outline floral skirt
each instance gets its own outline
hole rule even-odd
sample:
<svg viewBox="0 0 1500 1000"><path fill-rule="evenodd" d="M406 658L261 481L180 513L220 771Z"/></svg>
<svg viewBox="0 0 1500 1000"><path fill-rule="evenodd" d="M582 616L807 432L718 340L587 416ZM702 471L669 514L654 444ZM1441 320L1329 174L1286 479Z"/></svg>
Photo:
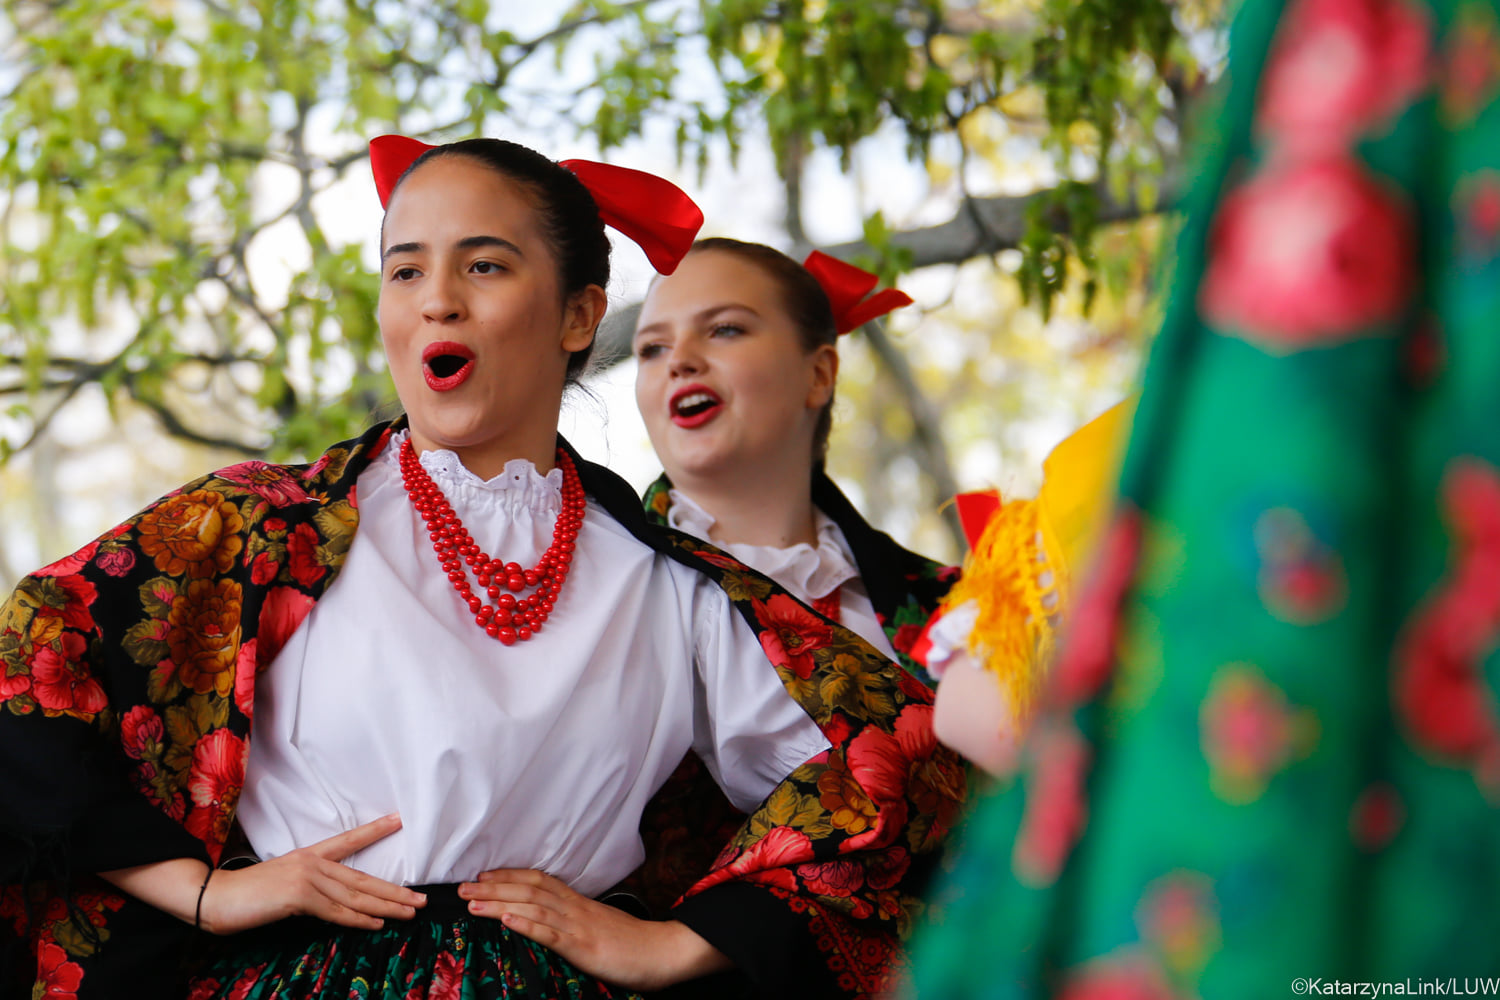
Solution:
<svg viewBox="0 0 1500 1000"><path fill-rule="evenodd" d="M506 928L496 919L471 916L451 886L416 886L429 895L428 905L411 921L388 920L380 931L346 928L309 918L296 918L222 940L220 950L192 980L188 1000L242 1000L316 998L404 1000L623 1000L636 996L581 972L550 950Z"/></svg>

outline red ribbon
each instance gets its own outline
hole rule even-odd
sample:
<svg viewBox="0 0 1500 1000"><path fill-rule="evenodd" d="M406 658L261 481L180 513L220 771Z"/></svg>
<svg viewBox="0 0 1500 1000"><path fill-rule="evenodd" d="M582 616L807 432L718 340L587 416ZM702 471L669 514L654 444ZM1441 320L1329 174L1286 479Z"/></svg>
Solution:
<svg viewBox="0 0 1500 1000"><path fill-rule="evenodd" d="M990 490L956 494L954 500L961 526L971 550L975 547L992 517L998 512L1002 504L998 491Z"/></svg>
<svg viewBox="0 0 1500 1000"><path fill-rule="evenodd" d="M642 171L588 160L570 159L558 164L574 174L594 198L603 221L639 245L659 274L671 274L690 248L705 219L700 209L685 192L664 178ZM381 135L370 141L371 168L382 207L386 207L396 183L416 159L434 146L400 135Z"/></svg>
<svg viewBox="0 0 1500 1000"><path fill-rule="evenodd" d="M885 289L867 298L877 285L878 277L874 274L814 249L804 262L804 266L815 278L828 296L833 311L836 329L839 334L847 333L866 323L895 309L912 303L912 299L905 293L897 289Z"/></svg>

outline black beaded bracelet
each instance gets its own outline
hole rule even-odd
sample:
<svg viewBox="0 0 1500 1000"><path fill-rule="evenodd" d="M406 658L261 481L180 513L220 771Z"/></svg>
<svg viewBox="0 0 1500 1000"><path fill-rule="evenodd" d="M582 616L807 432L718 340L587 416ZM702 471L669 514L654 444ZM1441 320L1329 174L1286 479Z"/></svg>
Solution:
<svg viewBox="0 0 1500 1000"><path fill-rule="evenodd" d="M208 884L214 871L214 867L210 864L206 873L199 892L195 909L195 918L194 923L195 929L201 930L201 909L204 895Z"/></svg>

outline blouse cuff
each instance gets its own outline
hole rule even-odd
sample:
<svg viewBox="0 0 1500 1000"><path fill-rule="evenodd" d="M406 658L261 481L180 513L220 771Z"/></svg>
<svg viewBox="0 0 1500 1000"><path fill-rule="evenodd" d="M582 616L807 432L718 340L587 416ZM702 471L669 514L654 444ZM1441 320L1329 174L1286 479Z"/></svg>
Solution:
<svg viewBox="0 0 1500 1000"><path fill-rule="evenodd" d="M978 617L980 608L976 601L971 600L939 612L930 620L917 644L913 647L912 655L921 661L935 679L940 679L948 664L955 654L967 650L971 634Z"/></svg>

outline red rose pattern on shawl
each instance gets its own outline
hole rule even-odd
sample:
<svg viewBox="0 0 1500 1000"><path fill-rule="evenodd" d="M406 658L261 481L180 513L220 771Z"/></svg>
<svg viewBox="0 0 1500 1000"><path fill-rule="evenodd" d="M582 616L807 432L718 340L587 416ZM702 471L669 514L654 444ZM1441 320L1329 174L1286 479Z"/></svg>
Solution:
<svg viewBox="0 0 1500 1000"><path fill-rule="evenodd" d="M241 485L278 508L306 502L309 496L299 479L283 467L252 460L222 469L217 473L218 477Z"/></svg>
<svg viewBox="0 0 1500 1000"><path fill-rule="evenodd" d="M318 562L317 551L320 540L316 530L311 524L299 524L287 537L287 549L289 569L294 580L303 587L312 587L327 573L327 569Z"/></svg>
<svg viewBox="0 0 1500 1000"><path fill-rule="evenodd" d="M198 740L194 748L189 788L194 808L188 815L185 826L209 847L210 854L215 863L230 828L244 779L249 744L228 729L217 729Z"/></svg>
<svg viewBox="0 0 1500 1000"><path fill-rule="evenodd" d="M735 878L753 874L766 875L768 871L806 861L812 854L812 842L806 833L784 826L775 826L747 849L720 866L694 886L695 893Z"/></svg>
<svg viewBox="0 0 1500 1000"><path fill-rule="evenodd" d="M79 550L37 571L33 575L39 577L57 577L74 575L94 557L100 544L96 541L90 543Z"/></svg>
<svg viewBox="0 0 1500 1000"><path fill-rule="evenodd" d="M47 578L52 587L45 589L46 605L38 609L36 621L33 625L33 637L49 642L57 633L49 630L65 628L74 629L82 633L92 633L96 626L90 609L97 599L97 590L94 585L81 575L62 575ZM49 629L44 637L41 633L42 627ZM45 623L40 628L38 623Z"/></svg>
<svg viewBox="0 0 1500 1000"><path fill-rule="evenodd" d="M1441 486L1441 504L1451 532L1453 550L1447 575L1413 613L1396 644L1393 695L1397 716L1417 750L1471 769L1484 788L1500 793L1500 730L1494 692L1487 689L1482 668L1485 656L1500 642L1500 471L1477 459L1457 459L1446 469Z"/></svg>
<svg viewBox="0 0 1500 1000"><path fill-rule="evenodd" d="M287 641L313 607L313 598L289 587L280 587L271 590L267 595L261 609L257 637L258 648L256 654L260 670L272 663Z"/></svg>
<svg viewBox="0 0 1500 1000"><path fill-rule="evenodd" d="M149 706L139 705L132 707L121 719L121 742L126 755L137 760L146 760L160 755L165 739L165 728L159 714Z"/></svg>
<svg viewBox="0 0 1500 1000"><path fill-rule="evenodd" d="M804 681L811 676L815 666L812 651L828 646L832 639L832 630L828 623L789 595L779 594L764 602L755 599L754 604L758 617L769 625L759 636L762 647L773 665L789 670Z"/></svg>
<svg viewBox="0 0 1500 1000"><path fill-rule="evenodd" d="M1207 267L1199 291L1199 309L1204 319L1221 332L1243 337L1264 350L1280 352L1333 343L1376 332L1380 325L1398 318L1411 297L1415 276L1413 216L1407 201L1345 153L1333 152L1314 159L1275 162L1224 198L1210 229Z"/></svg>
<svg viewBox="0 0 1500 1000"><path fill-rule="evenodd" d="M98 681L80 672L74 665L84 654L87 644L83 637L73 632L64 632L59 639L60 650L46 645L36 651L31 662L31 694L47 715L66 715L89 720L108 706L107 696Z"/></svg>
<svg viewBox="0 0 1500 1000"><path fill-rule="evenodd" d="M38 959L38 984L43 987L40 992L32 992L35 1000L46 998L76 1000L76 992L81 986L83 975L82 967L69 959L65 950L54 942L44 942L41 947Z"/></svg>
<svg viewBox="0 0 1500 1000"><path fill-rule="evenodd" d="M1290 7L1267 64L1258 96L1258 126L1273 136L1272 144L1291 147L1298 153L1347 146L1356 136L1387 124L1413 101L1430 80L1431 29L1425 9L1401 0L1305 0Z"/></svg>

